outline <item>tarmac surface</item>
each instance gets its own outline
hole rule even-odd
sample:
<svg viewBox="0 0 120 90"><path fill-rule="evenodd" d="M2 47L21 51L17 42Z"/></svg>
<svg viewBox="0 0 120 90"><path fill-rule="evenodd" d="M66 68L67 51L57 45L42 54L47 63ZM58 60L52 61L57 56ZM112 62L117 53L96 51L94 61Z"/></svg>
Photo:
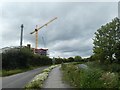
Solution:
<svg viewBox="0 0 120 90"><path fill-rule="evenodd" d="M25 85L30 81L38 74L44 69L50 66L43 66L41 67L36 69L21 73L9 76L5 77L2 77L2 88L24 88Z"/></svg>
<svg viewBox="0 0 120 90"><path fill-rule="evenodd" d="M59 66L55 68L50 72L48 77L47 80L46 79L43 85L43 88L73 88L71 86L62 81L62 72L60 70L60 66Z"/></svg>

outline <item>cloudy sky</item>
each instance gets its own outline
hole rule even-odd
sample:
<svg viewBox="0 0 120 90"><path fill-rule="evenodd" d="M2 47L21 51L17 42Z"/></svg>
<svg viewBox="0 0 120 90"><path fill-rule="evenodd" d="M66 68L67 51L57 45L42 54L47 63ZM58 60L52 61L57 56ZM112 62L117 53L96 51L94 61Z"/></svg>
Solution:
<svg viewBox="0 0 120 90"><path fill-rule="evenodd" d="M39 32L39 48L48 48L49 50L50 57L59 57L57 56L63 57L67 57L79 55L83 57L87 57L91 55L92 55L93 42L94 34L98 28L102 25L106 24L106 23L111 21L114 18L118 16L118 3L116 2L73 2L44 2L20 2L12 3L6 3L2 4L2 13L0 19L0 27L2 32L0 35L2 34L2 42L0 39L1 46L0 44L0 48L10 46L19 46L20 42L20 33L21 27L20 29L21 24L24 24L24 36L23 45L31 44L32 47L35 47L35 34L31 35L30 32L34 30L36 26L36 25L40 26L44 24L55 17L58 17L58 19L49 24L47 27L42 28ZM42 37L44 37L45 45L45 47L43 42Z"/></svg>

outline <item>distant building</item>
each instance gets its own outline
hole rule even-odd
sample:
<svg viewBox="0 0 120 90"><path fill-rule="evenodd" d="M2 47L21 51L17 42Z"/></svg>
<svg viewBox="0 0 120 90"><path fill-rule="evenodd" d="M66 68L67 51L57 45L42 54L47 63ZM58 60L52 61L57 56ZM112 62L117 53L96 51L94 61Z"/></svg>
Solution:
<svg viewBox="0 0 120 90"><path fill-rule="evenodd" d="M18 51L20 48L20 46L13 46L9 47L5 47L0 49L0 53L5 53L11 50L16 51Z"/></svg>
<svg viewBox="0 0 120 90"><path fill-rule="evenodd" d="M44 49L40 48L42 49L34 49L34 53L41 55L45 55L46 57L48 49Z"/></svg>
<svg viewBox="0 0 120 90"><path fill-rule="evenodd" d="M48 49L44 49L42 48L38 49L32 48L32 51L36 54L43 55L47 56L47 53ZM31 49L31 44L27 44L27 48Z"/></svg>

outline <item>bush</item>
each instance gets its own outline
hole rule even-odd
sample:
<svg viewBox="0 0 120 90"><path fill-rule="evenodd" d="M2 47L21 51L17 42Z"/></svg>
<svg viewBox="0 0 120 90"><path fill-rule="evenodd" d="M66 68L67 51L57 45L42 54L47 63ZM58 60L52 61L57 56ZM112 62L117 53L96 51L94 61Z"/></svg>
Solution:
<svg viewBox="0 0 120 90"><path fill-rule="evenodd" d="M112 63L114 64L109 65L109 70L112 72L120 72L120 64Z"/></svg>
<svg viewBox="0 0 120 90"><path fill-rule="evenodd" d="M102 87L102 81L98 80L101 76L102 75L102 71L98 69L93 69L95 70L80 70L79 76L80 75L79 83L79 87L82 88L98 88Z"/></svg>
<svg viewBox="0 0 120 90"><path fill-rule="evenodd" d="M108 88L114 88L118 87L118 83L119 79L118 81L118 75L114 73L108 72L104 72L106 73L103 73L100 79L102 82L103 80L103 87Z"/></svg>
<svg viewBox="0 0 120 90"><path fill-rule="evenodd" d="M6 70L19 69L28 68L32 66L37 66L48 65L52 64L52 60L50 58L46 56L42 56L35 54L34 55L32 51L31 53L31 50L27 48L22 48L20 49L13 49L9 50L6 52L2 53L2 69Z"/></svg>
<svg viewBox="0 0 120 90"><path fill-rule="evenodd" d="M95 68L97 67L92 68L90 67L87 69L83 69L79 68L75 65L71 64L62 64L63 75L63 79L65 80L71 84L79 88L116 88L120 87L120 75L116 74L118 73L113 73L107 72L103 70L100 68ZM92 63L87 64L92 66L94 64Z"/></svg>
<svg viewBox="0 0 120 90"><path fill-rule="evenodd" d="M120 64L115 63L109 64L101 64L97 61L92 61L94 62L87 62L86 64L91 68L97 68L101 69L105 71L116 72L120 72Z"/></svg>

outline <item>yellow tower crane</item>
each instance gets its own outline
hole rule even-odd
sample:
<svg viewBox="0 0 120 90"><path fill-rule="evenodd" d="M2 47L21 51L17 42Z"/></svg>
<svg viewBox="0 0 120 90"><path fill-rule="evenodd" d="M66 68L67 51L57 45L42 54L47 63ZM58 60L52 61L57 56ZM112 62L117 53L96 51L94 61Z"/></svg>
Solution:
<svg viewBox="0 0 120 90"><path fill-rule="evenodd" d="M32 32L30 34L36 33L36 42L35 49L37 49L38 45L38 30L39 30L45 26L46 26L50 23L56 19L58 18L56 17L54 18L45 24L38 28L36 24L36 29Z"/></svg>

